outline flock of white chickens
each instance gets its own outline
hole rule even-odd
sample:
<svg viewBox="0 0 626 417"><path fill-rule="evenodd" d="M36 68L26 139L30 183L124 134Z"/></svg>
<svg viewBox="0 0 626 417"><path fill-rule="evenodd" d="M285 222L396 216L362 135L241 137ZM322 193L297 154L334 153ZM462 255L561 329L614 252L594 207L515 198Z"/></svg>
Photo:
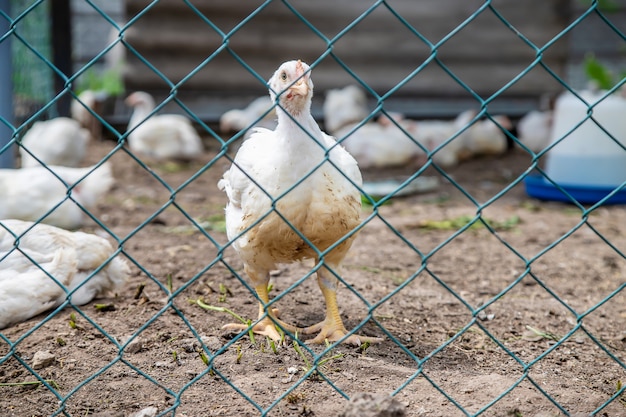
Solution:
<svg viewBox="0 0 626 417"><path fill-rule="evenodd" d="M506 131L512 131L513 125L507 116L494 116L490 118L480 118L475 110L467 110L453 120L411 120L398 113L381 114L377 119L371 118L372 111L368 108L366 93L354 84L343 88L327 90L323 106L324 124L327 132L337 138L341 143L357 160L362 169L412 165L419 166L426 161L428 153L432 152L432 161L443 168L449 168L465 160L484 155L501 155L507 151L508 143ZM220 128L223 133L245 130L245 138L249 137L253 127L273 128L276 124L275 104L267 97L259 97L243 109L234 109L223 114L220 120ZM549 145L552 111L533 110L520 119L517 125L517 140L530 151L538 152Z"/></svg>
<svg viewBox="0 0 626 417"><path fill-rule="evenodd" d="M117 252L105 238L72 230L81 227L88 217L87 213L112 187L114 179L110 162L102 162L93 166L81 167L87 152L89 143L100 131L94 112L97 96L90 92L84 92L72 106L73 118L61 117L35 123L22 137L19 144L21 169L0 169L0 271L0 329L32 317L49 309L63 305L69 299L75 305L83 305L95 298L117 289L127 280L130 270L125 261L116 256ZM203 152L201 139L188 118L176 115L151 115L155 107L153 98L146 93L137 92L127 97L127 104L134 109L127 131L128 147L139 156L156 159L195 158Z"/></svg>
<svg viewBox="0 0 626 417"><path fill-rule="evenodd" d="M128 278L129 268L106 239L98 236L70 231L83 225L89 211L112 186L114 181L110 163L105 161L93 166L82 167L90 140L99 136L100 126L94 109L98 96L86 91L72 106L72 118L58 118L34 123L19 141L21 169L0 169L0 220L0 237L0 329L64 304L69 299L78 306L121 286ZM512 128L509 118L502 116L482 119L472 110L460 114L455 120L409 120L398 114L386 114L373 121L364 91L354 85L328 92L323 106L326 131L336 137L362 168L424 164L428 155L441 167L450 167L477 155L499 155L507 150L507 131ZM203 153L202 141L188 117L180 115L160 115L152 97L145 92L135 92L126 98L126 104L134 109L127 128L127 146L139 157L158 159L194 159ZM245 109L227 111L220 119L221 132L246 131L245 141L259 128L275 128L277 114L274 101L262 96ZM518 137L522 145L535 152L547 147L551 120L550 112L531 112L517 124Z"/></svg>

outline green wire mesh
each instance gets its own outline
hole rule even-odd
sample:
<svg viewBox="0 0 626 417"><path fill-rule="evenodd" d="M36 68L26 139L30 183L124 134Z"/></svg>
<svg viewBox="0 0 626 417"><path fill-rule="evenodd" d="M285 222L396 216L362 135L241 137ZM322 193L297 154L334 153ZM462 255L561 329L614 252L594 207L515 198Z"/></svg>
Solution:
<svg viewBox="0 0 626 417"><path fill-rule="evenodd" d="M50 31L50 23L48 19L48 3L35 8L31 1L21 1L13 0L11 4L13 15L20 28L13 35L21 41L12 41L13 69L13 88L15 96L16 106L40 105L48 101L53 96L52 74L46 62L51 60Z"/></svg>
<svg viewBox="0 0 626 417"><path fill-rule="evenodd" d="M126 32L160 1L155 0L124 24L117 23L92 1L84 0L120 35L84 66L71 75L61 74L50 61L49 49L37 39L32 39L31 21L43 21L48 3L41 1L30 4L23 2L10 13L0 10L0 17L10 22L10 32L0 35L0 42L10 38L19 57L17 68L37 68L37 74L28 76L46 84L51 77L40 73L55 73L65 79L65 90L53 98L48 84L41 86L22 80L25 73L16 70L15 93L41 98L38 94L46 94L47 103L22 125L13 125L10 120L2 119L2 123L13 126L13 140L1 152L7 151L9 145L19 143L19 136L29 123L42 115L63 94L77 95L74 87L78 79L119 43L165 83L170 93L154 110L153 115L170 103L178 105L209 136L220 144L215 157L179 186L173 187L124 145L129 132L117 130L105 120L96 115L105 128L117 138L117 144L100 163L104 163L118 152L125 153L169 193L170 199L122 239L96 217L84 210L117 244L117 253L123 254L167 296L167 302L126 341L118 341L81 309L69 303L70 291L66 301L18 339L11 340L0 332L0 340L10 348L0 359L0 365L15 359L57 399L58 405L53 415L70 415L66 405L73 395L93 380L121 363L172 398L171 404L160 412L158 416L174 416L183 402L186 391L201 379L209 375L226 383L262 416L268 415L313 374L344 398L350 397L327 377L322 366L324 359L336 345L327 346L320 354L302 345L312 358L311 367L269 405L263 408L228 378L215 364L220 356L247 334L242 332L214 352L206 346L197 330L174 302L205 273L220 263L254 296L255 292L223 255L232 242L223 245L177 202L177 195L205 172L216 168L217 162L225 158L232 162L229 152L244 133L223 139L179 99L178 90L219 55L226 52L263 86L266 80L229 45L231 38L251 20L271 4L278 4L301 21L310 31L310 36L321 40L327 47L310 65L313 71L324 59L332 59L377 101L374 110L356 129L378 114L390 115L385 102L416 77L429 65L436 65L478 103L480 110L474 119L490 117L490 105L508 89L537 67L545 71L566 90L577 93L542 60L544 53L590 15L598 16L622 41L626 38L604 13L600 2L594 0L580 16L544 45L536 45L502 16L492 1L487 0L464 21L437 42L431 42L386 0L375 1L360 15L330 38L308 21L292 2L285 0L266 0L228 32L223 31L190 0L182 0L208 27L222 38L222 44L178 82L173 82L125 39ZM428 161L400 185L397 190L379 200L366 196L373 209L354 233L376 220L388 227L419 259L420 267L392 291L374 304L366 300L335 271L331 271L365 306L368 312L351 332L356 332L367 323L373 324L414 363L414 373L392 391L393 396L400 393L420 376L466 416L489 415L491 407L525 381L533 385L549 402L567 416L569 411L530 375L530 369L581 331L623 371L626 366L602 339L587 329L583 320L623 291L625 282L587 311L578 311L551 289L532 269L536 261L584 226L590 228L620 259L626 256L588 221L590 215L626 185L622 185L596 204L587 208L579 203L541 169L538 161L558 143L536 154L520 144L531 156L531 163L526 171L482 204L431 158L459 135L461 131L433 150L422 149L428 152ZM582 215L577 224L530 259L525 257L500 235L482 214L487 208L524 180L531 171L537 171L568 197ZM98 331L117 351L116 357L64 394L29 365L19 354L21 344L64 308L70 308ZM535 57L529 65L489 97L481 97L440 59L438 50L483 13L492 14L535 53ZM427 253L420 250L381 214L380 208L429 167L434 168L475 206L475 216ZM414 36L414 41L430 51L423 61L393 88L381 95L372 89L335 51L335 44L371 14L381 9L390 14ZM500 393L476 412L470 412L423 370L430 361L473 328L477 327L516 364L518 377L512 385L500 388ZM526 361L510 349L478 319L488 308L518 286L525 279L531 279L572 314L576 323L566 334L533 360ZM422 274L428 275L464 306L471 318L446 341L424 357L419 357L394 336L374 314L377 309L402 292ZM512 282L478 307L474 306L429 268L429 260L475 224L481 224L514 256L526 266ZM217 256L175 291L165 285L143 265L124 249L129 240L166 210L173 208L182 214L217 250ZM172 389L125 358L125 350L139 335L164 314L172 312L177 315L200 344L207 367L178 390ZM324 266L324 255L335 246L319 253L320 262L265 306L266 310ZM622 386L591 414L598 415L621 396L626 388ZM592 110L598 103L588 103L588 119L595 121ZM613 93L626 82L622 79L606 95ZM302 240L313 246L295 227ZM518 142L516 137L509 134L511 140Z"/></svg>

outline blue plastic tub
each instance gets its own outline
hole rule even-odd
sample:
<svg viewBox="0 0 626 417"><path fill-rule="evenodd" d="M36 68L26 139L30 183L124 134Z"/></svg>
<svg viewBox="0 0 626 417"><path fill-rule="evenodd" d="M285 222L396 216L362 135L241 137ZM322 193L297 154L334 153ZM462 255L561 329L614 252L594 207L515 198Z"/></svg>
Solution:
<svg viewBox="0 0 626 417"><path fill-rule="evenodd" d="M539 199L544 200L558 201L571 203L570 198L541 175L529 175L524 180L526 191L529 196ZM581 204L594 204L598 202L614 191L616 187L585 186L577 185L559 185ZM622 189L602 204L626 204L626 189Z"/></svg>

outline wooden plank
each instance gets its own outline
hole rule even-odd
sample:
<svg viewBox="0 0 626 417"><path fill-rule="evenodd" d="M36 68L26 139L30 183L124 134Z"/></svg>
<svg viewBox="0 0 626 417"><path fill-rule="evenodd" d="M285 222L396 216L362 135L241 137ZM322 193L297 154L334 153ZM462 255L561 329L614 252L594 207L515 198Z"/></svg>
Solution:
<svg viewBox="0 0 626 417"><path fill-rule="evenodd" d="M203 25L189 22L170 22L167 32L158 27L152 28L138 27L128 31L125 39L142 54L171 54L175 56L207 56L222 46L223 39ZM432 50L418 38L408 33L394 32L392 27L381 26L375 30L361 32L356 30L333 45L333 51L347 57L360 57L364 60L401 58L407 55L428 57ZM505 33L500 35L497 41L490 35L486 38L481 31L475 30L450 39L439 48L437 53L443 58L482 61L524 60L536 56L536 50L513 35ZM290 37L283 39L277 34L269 33L261 28L251 29L243 36L236 36L229 40L229 47L244 58L251 56L278 51L290 52L294 55L320 55L327 49L328 44L306 32L291 31ZM566 55L565 48L556 48L549 54L558 59L564 59ZM185 30L194 32L197 36L189 37ZM501 52L494 54L494 48Z"/></svg>
<svg viewBox="0 0 626 417"><path fill-rule="evenodd" d="M411 0L388 0L332 45L333 53L379 93L388 91L431 56L430 44L438 43L486 3L482 0L427 0L418 2ZM520 37L520 33L538 47L542 47L564 28L570 0L528 0L521 2L494 0L491 4L514 28L506 26L489 7L436 50L437 57L482 97L488 97L515 77L535 59L536 50ZM220 30L215 30L181 1L163 0L142 15L126 33L125 39L143 56L176 84L222 46L223 34L227 34L260 5L263 1L195 0L193 5ZM321 38L279 1L271 3L228 39L229 47L266 80L281 62L298 57L310 63L326 53L329 41L366 11L372 4L347 0L293 0L289 3L323 34ZM200 69L180 89L185 92L196 92L215 97L265 94L266 86L245 70L228 52L224 52ZM397 96L467 97L471 96L436 64L431 64L398 91ZM545 71L535 69L504 92L505 96L535 96L560 90L561 86ZM169 91L170 86L129 53L126 81L129 90ZM317 92L356 82L351 76L329 56L313 71ZM565 36L543 54L543 60L556 74L563 74L568 48ZM127 17L136 16L150 1L127 0L126 5ZM401 15L413 28L407 28L385 5ZM412 29L428 39L425 43Z"/></svg>
<svg viewBox="0 0 626 417"><path fill-rule="evenodd" d="M183 85L181 89L196 89L225 94L231 91L247 94L253 92L262 93L267 89L253 75L233 61L219 57L200 70ZM517 76L526 67L515 65L500 64L488 67L481 63L452 62L448 66L455 74L477 92L483 94L491 94ZM436 64L430 64L402 89L402 94L437 94L445 95L462 94L465 90ZM350 68L365 82L381 94L387 91L406 78L415 67L400 66L391 61L373 66L363 65L354 65ZM331 61L321 64L314 69L313 79L318 90L322 91L356 82L354 78ZM534 94L561 89L547 72L538 69L531 72L508 90L506 94ZM145 66L140 70L127 74L127 85L140 85L144 89L170 89L164 81ZM193 70L193 66L186 67L180 63L163 58L155 58L151 62L175 84L185 77ZM276 68L275 62L270 65L251 62L250 64L264 80L268 79ZM552 66L556 72L562 72L562 66Z"/></svg>
<svg viewBox="0 0 626 417"><path fill-rule="evenodd" d="M166 16L160 15L165 12L155 7L145 16L138 20L128 33L127 40L139 50L157 50L170 53L204 53L218 48L222 44L223 38L187 8L188 14L183 14L184 8L177 6L179 14L167 15L167 22L163 22ZM293 51L310 50L323 51L327 46L326 42L315 35L295 16L281 7L272 14L261 13L228 40L234 49L246 53L250 52L259 53L259 47L267 50L280 49ZM488 10L442 46L440 53L465 59L480 59L486 56L493 57L493 48L497 46L501 59L512 59L526 56L535 52ZM338 41L335 47L352 53L380 54L381 59L393 54L414 53L418 51L428 52L430 48L406 28L391 13L382 13L373 14ZM442 12L440 7L433 7L439 11L437 17L425 16L417 27L434 43L438 42L464 19L453 20ZM540 17L531 24L525 22L518 29L534 39L541 46L551 39L556 32L552 20ZM335 17L329 20L321 3L311 11L324 18L318 26L332 26L336 32L344 26L337 23ZM215 23L229 28L240 20L220 17L214 19ZM229 20L229 24L223 25L224 20ZM551 2L538 2L543 5ZM287 13L280 17L279 12ZM561 57L566 53L560 50Z"/></svg>

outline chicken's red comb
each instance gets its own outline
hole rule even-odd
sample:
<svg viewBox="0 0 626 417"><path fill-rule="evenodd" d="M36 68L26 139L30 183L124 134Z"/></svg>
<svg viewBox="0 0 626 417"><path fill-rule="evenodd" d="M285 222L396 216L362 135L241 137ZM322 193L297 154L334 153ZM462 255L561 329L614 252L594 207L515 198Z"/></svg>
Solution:
<svg viewBox="0 0 626 417"><path fill-rule="evenodd" d="M298 60L296 64L296 74L299 78L300 77L304 74L304 68L302 64L301 60Z"/></svg>

